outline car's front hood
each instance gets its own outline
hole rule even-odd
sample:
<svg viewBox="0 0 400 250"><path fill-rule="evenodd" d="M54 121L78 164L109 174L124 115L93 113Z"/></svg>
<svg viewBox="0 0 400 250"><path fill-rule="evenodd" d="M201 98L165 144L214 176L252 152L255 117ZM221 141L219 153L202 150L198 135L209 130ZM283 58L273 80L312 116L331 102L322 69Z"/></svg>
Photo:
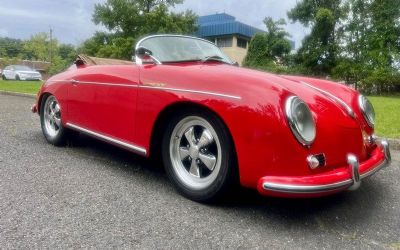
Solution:
<svg viewBox="0 0 400 250"><path fill-rule="evenodd" d="M301 77L293 76L282 76L259 71L219 64L189 64L182 67L175 66L169 71L174 73L174 80L179 80L170 83L175 84L182 78L185 82L185 87L189 84L187 79L190 79L190 84L196 85L196 89L200 86L201 90L213 91L226 94L240 96L244 99L255 99L258 97L264 99L267 91L275 91L280 94L285 93L288 95L297 95L309 104L315 108L315 113L321 111L321 104L333 105L337 111L345 114L345 116L349 116L349 108L353 107L356 94L354 90L343 85L325 80Z"/></svg>

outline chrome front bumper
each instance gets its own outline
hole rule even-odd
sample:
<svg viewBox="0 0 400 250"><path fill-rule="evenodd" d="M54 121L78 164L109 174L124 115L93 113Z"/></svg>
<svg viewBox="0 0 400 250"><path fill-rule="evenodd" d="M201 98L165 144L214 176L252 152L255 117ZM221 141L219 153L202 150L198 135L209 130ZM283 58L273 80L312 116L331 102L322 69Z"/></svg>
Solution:
<svg viewBox="0 0 400 250"><path fill-rule="evenodd" d="M338 191L347 189L350 190L355 190L359 188L361 184L361 180L370 176L374 174L381 169L385 167L390 165L391 161L391 156L389 147L389 143L385 140L382 140L380 143L384 156L384 160L379 164L368 171L361 174L359 168L360 164L356 156L351 154L348 155L347 160L349 167L349 171L351 174L351 179L347 179L342 181L328 184L320 185L300 185L286 184L270 182L265 182L261 185L264 191L276 193L297 194L314 194L330 192Z"/></svg>

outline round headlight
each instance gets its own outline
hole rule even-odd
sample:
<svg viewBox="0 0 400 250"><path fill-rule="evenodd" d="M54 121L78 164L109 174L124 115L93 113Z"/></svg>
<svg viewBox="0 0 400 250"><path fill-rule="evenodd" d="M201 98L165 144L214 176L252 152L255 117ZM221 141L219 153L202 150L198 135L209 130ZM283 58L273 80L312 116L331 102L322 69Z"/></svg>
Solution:
<svg viewBox="0 0 400 250"><path fill-rule="evenodd" d="M361 95L359 97L359 105L363 115L368 124L371 128L374 128L375 122L375 112L373 107L371 103L365 96Z"/></svg>
<svg viewBox="0 0 400 250"><path fill-rule="evenodd" d="M316 135L316 128L314 120L310 110L306 103L296 96L292 96L287 99L285 106L285 111L288 122L291 129L296 138L299 142L305 146L309 146L314 142Z"/></svg>

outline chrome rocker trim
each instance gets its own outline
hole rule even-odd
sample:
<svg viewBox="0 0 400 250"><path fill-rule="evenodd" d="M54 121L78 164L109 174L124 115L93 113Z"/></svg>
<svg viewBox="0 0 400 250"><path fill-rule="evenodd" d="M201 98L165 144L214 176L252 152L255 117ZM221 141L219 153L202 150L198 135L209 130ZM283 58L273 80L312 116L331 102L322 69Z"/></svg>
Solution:
<svg viewBox="0 0 400 250"><path fill-rule="evenodd" d="M352 178L344 181L323 185L297 185L283 184L268 182L263 182L263 190L270 191L282 193L290 193L307 194L320 193L338 190L347 189L352 191L358 189L361 184L361 180L370 176L374 174L383 168L389 166L391 162L391 156L388 142L386 140L382 140L380 144L383 148L383 150L385 157L384 161L377 166L371 170L361 175L360 176L359 169L359 162L356 156L349 154L347 158L350 170L352 174Z"/></svg>
<svg viewBox="0 0 400 250"><path fill-rule="evenodd" d="M124 142L114 138L86 129L74 124L70 123L66 123L66 126L74 130L76 130L83 133L88 135L99 139L110 143L120 147L140 154L146 156L147 152L146 149L135 145Z"/></svg>

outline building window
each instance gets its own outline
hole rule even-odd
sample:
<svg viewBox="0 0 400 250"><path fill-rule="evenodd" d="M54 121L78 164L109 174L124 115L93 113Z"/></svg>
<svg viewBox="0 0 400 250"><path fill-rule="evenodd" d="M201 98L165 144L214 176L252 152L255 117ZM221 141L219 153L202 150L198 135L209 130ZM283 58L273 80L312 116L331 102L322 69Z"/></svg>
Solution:
<svg viewBox="0 0 400 250"><path fill-rule="evenodd" d="M237 40L237 47L238 47L246 49L247 47L247 40L239 38Z"/></svg>
<svg viewBox="0 0 400 250"><path fill-rule="evenodd" d="M217 46L221 48L224 47L232 47L232 37L226 37L222 38L217 38L216 41Z"/></svg>
<svg viewBox="0 0 400 250"><path fill-rule="evenodd" d="M206 37L207 38L202 38L209 41L211 41L209 42L215 43L215 39L214 38Z"/></svg>

